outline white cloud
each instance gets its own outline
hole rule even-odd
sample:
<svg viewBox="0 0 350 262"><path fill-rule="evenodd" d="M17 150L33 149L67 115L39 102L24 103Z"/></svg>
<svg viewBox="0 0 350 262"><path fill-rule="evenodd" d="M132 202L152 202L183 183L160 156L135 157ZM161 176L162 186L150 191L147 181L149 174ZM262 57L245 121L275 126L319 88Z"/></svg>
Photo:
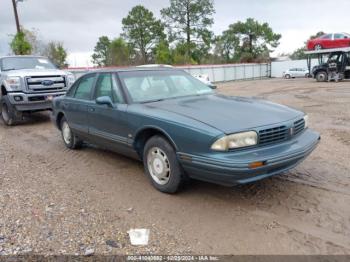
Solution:
<svg viewBox="0 0 350 262"><path fill-rule="evenodd" d="M91 62L91 53L100 35L106 35L112 38L118 36L121 32L121 20L134 5L141 4L153 11L156 16L160 17L159 10L169 5L169 0L130 0L126 1L116 0L27 0L20 3L18 9L21 23L26 29L34 28L38 29L43 39L47 41L51 40L62 41L70 54L69 61L71 65L85 66ZM316 5L314 0L294 1L266 0L249 0L245 1L237 0L215 0L216 13L214 17L215 21L213 28L215 34L219 34L231 24L237 21L252 17L262 22L268 22L275 32L282 34L281 45L275 50L274 54L291 52L297 48L301 47L306 39L311 35L321 30L328 32L336 32L349 31L350 17L348 13L350 9L350 0L318 0ZM9 54L8 44L10 40L9 34L15 34L15 26L11 1L0 0L0 8L1 12L0 21L0 55Z"/></svg>

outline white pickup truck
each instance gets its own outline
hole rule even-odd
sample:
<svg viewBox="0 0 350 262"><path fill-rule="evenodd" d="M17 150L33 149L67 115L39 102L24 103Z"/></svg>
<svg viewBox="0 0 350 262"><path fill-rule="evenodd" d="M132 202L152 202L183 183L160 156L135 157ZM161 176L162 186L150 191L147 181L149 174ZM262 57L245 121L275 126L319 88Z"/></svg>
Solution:
<svg viewBox="0 0 350 262"><path fill-rule="evenodd" d="M1 117L6 125L12 125L22 119L23 112L32 112L48 110L52 109L51 100L55 97L64 95L69 88L74 83L75 79L74 74L60 70L47 58L38 56L8 56L0 58L0 85L1 89L0 98L0 105Z"/></svg>

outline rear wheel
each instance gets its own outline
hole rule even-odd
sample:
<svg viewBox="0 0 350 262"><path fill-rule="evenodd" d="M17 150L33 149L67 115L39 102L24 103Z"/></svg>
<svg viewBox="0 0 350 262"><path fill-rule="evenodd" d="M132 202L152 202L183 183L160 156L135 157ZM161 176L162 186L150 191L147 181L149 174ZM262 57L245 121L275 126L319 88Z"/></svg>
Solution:
<svg viewBox="0 0 350 262"><path fill-rule="evenodd" d="M288 74L286 74L285 77L286 79L290 79L292 77Z"/></svg>
<svg viewBox="0 0 350 262"><path fill-rule="evenodd" d="M73 132L70 127L65 117L62 117L60 125L61 133L63 141L66 146L67 147L71 149L76 149L81 148L83 141L78 138Z"/></svg>
<svg viewBox="0 0 350 262"><path fill-rule="evenodd" d="M175 150L172 146L166 139L161 136L157 135L149 139L146 144L144 149L143 158L144 167L146 175L149 177L153 186L160 191L166 193L174 193L178 191L181 187L185 181L185 176L177 159Z"/></svg>
<svg viewBox="0 0 350 262"><path fill-rule="evenodd" d="M326 72L325 71L321 71L316 74L316 78L317 82L326 82L328 80L328 76Z"/></svg>
<svg viewBox="0 0 350 262"><path fill-rule="evenodd" d="M11 126L13 125L18 121L22 119L22 112L16 110L16 108L11 104L7 95L1 97L0 102L1 117L3 121L6 125Z"/></svg>
<svg viewBox="0 0 350 262"><path fill-rule="evenodd" d="M321 44L316 44L314 48L314 50L322 50L323 48Z"/></svg>

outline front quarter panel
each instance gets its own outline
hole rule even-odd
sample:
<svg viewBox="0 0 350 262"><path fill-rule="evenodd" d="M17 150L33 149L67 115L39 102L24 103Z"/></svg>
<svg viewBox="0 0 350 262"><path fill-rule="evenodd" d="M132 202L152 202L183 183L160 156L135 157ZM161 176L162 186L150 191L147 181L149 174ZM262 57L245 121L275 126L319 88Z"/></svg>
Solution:
<svg viewBox="0 0 350 262"><path fill-rule="evenodd" d="M173 143L178 152L184 152L192 154L202 154L209 151L212 143L215 139L223 134L222 132L205 124L189 118L177 114L156 109L156 108L140 104L133 104L128 107L128 117L132 137L135 138L144 130L148 128L156 129L165 134L169 140Z"/></svg>

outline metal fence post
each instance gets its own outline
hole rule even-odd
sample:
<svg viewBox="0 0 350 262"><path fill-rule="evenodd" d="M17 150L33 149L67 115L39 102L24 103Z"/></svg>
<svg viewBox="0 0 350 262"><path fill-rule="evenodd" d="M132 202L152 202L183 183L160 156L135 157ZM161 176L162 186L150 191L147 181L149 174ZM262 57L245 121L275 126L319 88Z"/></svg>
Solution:
<svg viewBox="0 0 350 262"><path fill-rule="evenodd" d="M214 67L211 67L214 80L213 78L213 81L214 83L216 78L215 75Z"/></svg>
<svg viewBox="0 0 350 262"><path fill-rule="evenodd" d="M244 63L243 70L244 70L243 77L244 81L246 78L246 66Z"/></svg>
<svg viewBox="0 0 350 262"><path fill-rule="evenodd" d="M234 68L234 79L232 80L237 80L237 67L236 66L232 67Z"/></svg>
<svg viewBox="0 0 350 262"><path fill-rule="evenodd" d="M226 68L224 65L223 69L223 73L224 77L223 81L226 82L227 81L226 76Z"/></svg>

